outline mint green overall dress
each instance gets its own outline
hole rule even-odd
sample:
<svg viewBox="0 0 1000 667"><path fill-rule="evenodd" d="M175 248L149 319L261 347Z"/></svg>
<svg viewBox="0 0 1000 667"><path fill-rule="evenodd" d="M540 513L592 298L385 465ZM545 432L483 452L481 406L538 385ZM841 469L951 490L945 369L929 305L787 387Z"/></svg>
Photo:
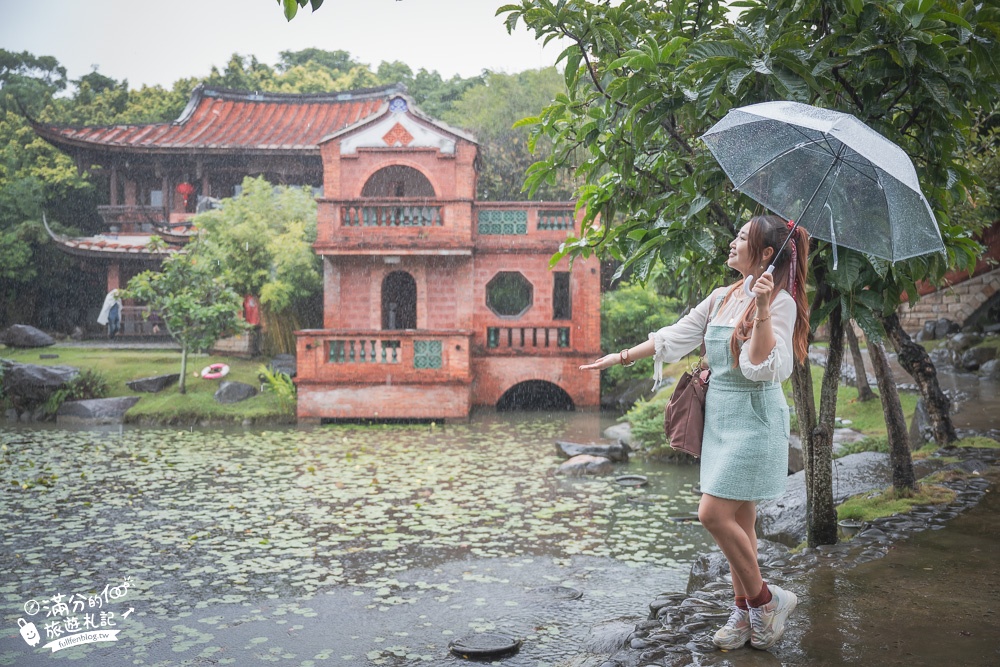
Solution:
<svg viewBox="0 0 1000 667"><path fill-rule="evenodd" d="M713 322L707 326L705 337L707 363L712 371L706 399L706 413L700 471L700 485L702 492L721 498L752 501L776 498L784 495L788 460L789 410L780 383L773 381L757 382L746 379L730 353L730 340L734 327Z"/></svg>

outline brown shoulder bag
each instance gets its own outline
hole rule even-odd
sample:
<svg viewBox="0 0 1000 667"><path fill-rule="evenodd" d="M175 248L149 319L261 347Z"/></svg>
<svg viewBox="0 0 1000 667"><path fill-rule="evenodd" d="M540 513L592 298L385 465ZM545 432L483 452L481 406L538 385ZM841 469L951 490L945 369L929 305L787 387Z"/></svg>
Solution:
<svg viewBox="0 0 1000 667"><path fill-rule="evenodd" d="M672 449L684 452L698 458L701 454L704 427L705 401L711 372L705 361L706 350L703 342L701 349L701 358L694 370L683 373L678 381L670 400L665 407L665 419L664 426L667 439ZM713 317L710 313L705 330Z"/></svg>

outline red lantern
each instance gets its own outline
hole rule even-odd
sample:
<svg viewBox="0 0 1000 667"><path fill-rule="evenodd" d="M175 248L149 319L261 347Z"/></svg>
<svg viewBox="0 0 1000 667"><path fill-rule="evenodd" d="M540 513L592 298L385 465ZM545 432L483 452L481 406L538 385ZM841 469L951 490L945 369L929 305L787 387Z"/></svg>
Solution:
<svg viewBox="0 0 1000 667"><path fill-rule="evenodd" d="M176 190L183 198L183 204L186 209L188 203L188 199L195 191L195 187L191 184L187 182L182 182L177 185Z"/></svg>

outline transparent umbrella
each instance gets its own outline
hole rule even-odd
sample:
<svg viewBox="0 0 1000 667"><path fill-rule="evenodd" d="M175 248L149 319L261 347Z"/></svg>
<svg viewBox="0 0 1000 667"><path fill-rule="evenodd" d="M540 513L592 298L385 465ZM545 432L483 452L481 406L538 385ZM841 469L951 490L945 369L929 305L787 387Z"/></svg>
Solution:
<svg viewBox="0 0 1000 667"><path fill-rule="evenodd" d="M912 162L901 148L850 115L794 102L779 101L757 104L734 109L701 136L736 188L775 213L804 227L812 236L893 262L944 250L938 224L922 192Z"/></svg>

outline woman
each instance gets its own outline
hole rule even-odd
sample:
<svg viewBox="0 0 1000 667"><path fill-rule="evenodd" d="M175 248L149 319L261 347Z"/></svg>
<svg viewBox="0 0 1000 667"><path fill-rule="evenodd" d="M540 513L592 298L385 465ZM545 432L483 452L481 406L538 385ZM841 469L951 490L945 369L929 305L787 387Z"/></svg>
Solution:
<svg viewBox="0 0 1000 667"><path fill-rule="evenodd" d="M722 649L740 648L749 640L755 648L768 649L782 637L786 619L798 602L795 594L763 582L758 565L755 526L757 501L780 497L784 493L787 470L789 411L780 383L790 376L795 358L804 359L808 348L809 313L805 292L809 237L800 227L775 262L775 255L792 226L775 215L756 216L743 226L732 243L727 265L744 276L731 286L719 288L677 323L650 334L648 341L580 367L584 370L601 370L620 363L627 366L638 359L653 356L656 362L655 379L660 380L662 362L675 362L705 343L712 375L706 399L706 414L701 462L699 518L729 561L736 602L728 622L714 634L713 642ZM742 289L747 275L760 276L753 281L751 298ZM773 276L763 272L770 263L776 264Z"/></svg>

